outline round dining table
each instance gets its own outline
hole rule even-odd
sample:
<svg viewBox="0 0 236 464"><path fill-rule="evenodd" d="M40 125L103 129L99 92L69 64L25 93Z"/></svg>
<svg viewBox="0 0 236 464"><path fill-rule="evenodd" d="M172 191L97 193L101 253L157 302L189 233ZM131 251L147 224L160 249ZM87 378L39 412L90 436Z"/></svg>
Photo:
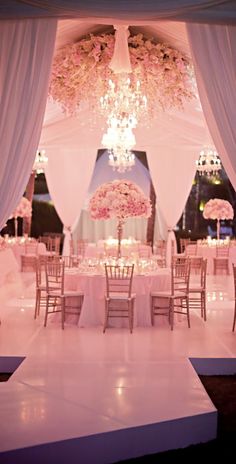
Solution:
<svg viewBox="0 0 236 464"><path fill-rule="evenodd" d="M106 282L105 275L97 274L82 274L75 268L71 268L65 270L65 286L66 290L81 290L84 294L84 299L78 324L81 327L94 327L103 325L105 310L105 302L104 298L106 287ZM150 299L150 292L156 290L170 290L171 278L170 269L164 269L162 268L147 274L140 275L134 274L133 278L132 293L136 294L134 310L134 326L143 327L151 326ZM109 324L117 327L128 326L128 322L126 319L114 318Z"/></svg>
<svg viewBox="0 0 236 464"><path fill-rule="evenodd" d="M216 256L216 246L210 246L207 244L198 244L197 247L197 255L206 259L207 259L207 274L213 274L214 268L214 259ZM230 275L232 272L232 263L236 264L236 246L230 246L229 251L229 269Z"/></svg>

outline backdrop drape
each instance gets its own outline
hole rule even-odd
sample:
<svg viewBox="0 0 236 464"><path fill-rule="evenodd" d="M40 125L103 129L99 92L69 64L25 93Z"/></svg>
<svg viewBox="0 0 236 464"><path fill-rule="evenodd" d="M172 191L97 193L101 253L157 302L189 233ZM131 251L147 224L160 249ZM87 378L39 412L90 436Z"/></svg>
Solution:
<svg viewBox="0 0 236 464"><path fill-rule="evenodd" d="M39 16L44 17L72 18L77 17L84 19L90 18L100 22L107 20L111 25L114 18L121 20L132 19L132 21L153 21L166 19L178 21L186 21L222 23L235 23L236 17L236 5L234 0L177 0L147 0L143 2L135 0L119 0L119 2L108 0L71 0L44 0L43 5L41 0L31 0L29 3L24 0L8 0L4 5L0 5L0 18L33 17Z"/></svg>
<svg viewBox="0 0 236 464"><path fill-rule="evenodd" d="M51 153L49 149L49 158L48 165L46 169L46 177L49 190L51 196L58 214L64 226L63 231L65 235L63 251L64 256L70 254L69 242L73 231L78 221L96 160L97 153L96 149L91 149L87 146L86 148L75 148L68 151L63 144Z"/></svg>
<svg viewBox="0 0 236 464"><path fill-rule="evenodd" d="M167 254L167 263L170 264L171 250L171 240L175 240L175 236L173 230L181 216L191 189L196 170L196 162L203 144L209 142L209 136L204 125L204 120L195 109L197 102L193 101L185 105L185 110L174 111L171 113L160 113L159 119L157 123L155 131L145 129L137 134L137 142L140 150L143 143L146 147L147 157L151 176L156 193L156 200L167 225L168 229ZM168 125L168 131L165 129Z"/></svg>
<svg viewBox="0 0 236 464"><path fill-rule="evenodd" d="M230 26L219 26L197 25L189 24L187 27L190 45L192 53L200 99L209 130L217 150L220 155L223 165L232 184L236 191L236 82L236 27Z"/></svg>
<svg viewBox="0 0 236 464"><path fill-rule="evenodd" d="M37 19L21 21L0 21L0 96L0 155L1 159L0 182L0 229L1 229L17 204L24 192L32 167L39 141L48 91L48 85L55 40L57 21L53 19Z"/></svg>

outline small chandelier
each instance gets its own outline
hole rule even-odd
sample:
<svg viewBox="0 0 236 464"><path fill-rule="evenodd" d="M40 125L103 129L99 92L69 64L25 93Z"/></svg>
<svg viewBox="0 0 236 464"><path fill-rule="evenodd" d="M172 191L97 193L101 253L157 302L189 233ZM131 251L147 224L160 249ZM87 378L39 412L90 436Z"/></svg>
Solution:
<svg viewBox="0 0 236 464"><path fill-rule="evenodd" d="M45 150L41 150L41 151L38 150L36 154L36 156L32 170L38 174L43 173L48 162L48 159L46 155L45 154Z"/></svg>
<svg viewBox="0 0 236 464"><path fill-rule="evenodd" d="M110 120L108 122L109 125L107 131L103 136L102 141L102 145L108 149L109 157L108 164L119 172L121 173L131 169L131 168L135 163L135 155L131 151L136 143L135 137L131 129L134 127L134 121L124 115L121 120L114 117Z"/></svg>
<svg viewBox="0 0 236 464"><path fill-rule="evenodd" d="M199 159L196 161L197 171L198 171L200 175L205 175L210 176L215 175L219 172L218 171L222 169L221 162L217 152L211 147L205 147L201 150Z"/></svg>

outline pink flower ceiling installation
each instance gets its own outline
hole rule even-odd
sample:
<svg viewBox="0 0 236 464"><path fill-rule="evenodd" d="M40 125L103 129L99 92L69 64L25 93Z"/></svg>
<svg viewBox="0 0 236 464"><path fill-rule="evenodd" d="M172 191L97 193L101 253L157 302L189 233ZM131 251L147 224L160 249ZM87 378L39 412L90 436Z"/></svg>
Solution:
<svg viewBox="0 0 236 464"><path fill-rule="evenodd" d="M206 219L222 220L233 219L234 215L234 213L233 209L231 205L228 201L221 199L210 199L205 205L203 212L203 217Z"/></svg>
<svg viewBox="0 0 236 464"><path fill-rule="evenodd" d="M103 34L98 36L91 35L87 38L66 46L59 51L55 58L53 63L49 94L55 101L59 102L64 110L71 115L76 113L82 101L86 101L94 108L99 108L99 99L107 93L110 78L116 85L119 75L113 73L109 66L114 50L115 38L113 34ZM144 38L142 34L128 37L128 42L132 72L128 75L134 90L136 89L138 80L141 84L141 90L147 99L150 113L160 109L164 110L173 107L182 107L185 99L189 99L194 96L192 85L192 68L187 59L182 53L163 43L155 43L151 40Z"/></svg>
<svg viewBox="0 0 236 464"><path fill-rule="evenodd" d="M22 197L17 207L12 214L11 218L12 217L20 217L22 218L27 217L31 217L32 211L32 207L30 202L27 198L23 197Z"/></svg>
<svg viewBox="0 0 236 464"><path fill-rule="evenodd" d="M89 204L89 208L92 219L105 219L116 218L120 220L133 216L149 218L151 214L151 204L149 198L145 196L142 190L135 184L127 180L114 180L114 181L103 184L96 190L91 199Z"/></svg>

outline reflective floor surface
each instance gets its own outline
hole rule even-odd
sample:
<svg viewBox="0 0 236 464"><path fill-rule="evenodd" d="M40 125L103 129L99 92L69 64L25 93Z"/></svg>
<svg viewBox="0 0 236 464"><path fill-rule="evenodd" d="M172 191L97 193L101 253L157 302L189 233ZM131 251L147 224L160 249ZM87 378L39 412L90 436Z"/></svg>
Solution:
<svg viewBox="0 0 236 464"><path fill-rule="evenodd" d="M233 281L232 276L207 276L207 322L202 320L197 310L191 310L191 329L187 327L186 319L182 316L176 316L174 331L170 331L167 319L160 317L156 319L155 327L145 328L136 328L132 334L125 328L109 328L104 335L101 327L86 329L78 328L72 320L61 331L60 322L51 317L46 328L43 327L43 313L34 321L34 285L28 274L21 286L0 292L1 311L0 342L0 353L2 357L22 356L26 357L7 383L0 383L0 453L24 448L32 451L30 460L24 459L25 463L45 459L52 443L54 451L50 456L50 462L63 462L64 453L70 454L70 462L112 462L149 453L185 446L214 438L216 434L217 412L202 385L189 358L216 358L233 360L236 356L236 332L232 333L234 302ZM3 453L0 457L0 462L10 462L11 453Z"/></svg>

